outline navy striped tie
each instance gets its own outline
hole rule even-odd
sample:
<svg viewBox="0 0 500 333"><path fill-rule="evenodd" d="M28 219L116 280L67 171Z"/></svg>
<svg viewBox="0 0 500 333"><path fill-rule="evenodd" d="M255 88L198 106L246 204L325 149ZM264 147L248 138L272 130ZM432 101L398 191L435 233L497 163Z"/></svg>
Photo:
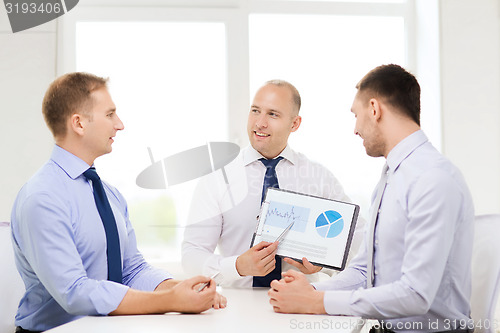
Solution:
<svg viewBox="0 0 500 333"><path fill-rule="evenodd" d="M85 171L83 174L86 178L92 181L95 202L105 230L107 246L108 278L108 280L120 283L122 283L122 278L121 257L119 237L116 222L110 205L106 195L101 181L94 167L92 167Z"/></svg>
<svg viewBox="0 0 500 333"><path fill-rule="evenodd" d="M266 167L266 171L263 184L263 189L262 191L261 204L264 200L266 192L269 187L275 188L279 188L278 180L275 169L279 161L283 159L281 156L274 159L267 159L263 158L259 159ZM275 255L276 264L275 269L265 276L253 276L253 287L269 287L271 282L276 279L278 280L281 279L282 265L281 257Z"/></svg>

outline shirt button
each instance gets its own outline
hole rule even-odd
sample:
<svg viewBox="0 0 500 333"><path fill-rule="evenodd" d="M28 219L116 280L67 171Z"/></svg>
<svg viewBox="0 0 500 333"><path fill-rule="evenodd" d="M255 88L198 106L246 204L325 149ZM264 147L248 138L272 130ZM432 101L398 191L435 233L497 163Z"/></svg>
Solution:
<svg viewBox="0 0 500 333"><path fill-rule="evenodd" d="M375 244L378 245L379 244L378 240L375 240Z"/></svg>
<svg viewBox="0 0 500 333"><path fill-rule="evenodd" d="M376 275L378 275L378 270L375 270L374 273Z"/></svg>

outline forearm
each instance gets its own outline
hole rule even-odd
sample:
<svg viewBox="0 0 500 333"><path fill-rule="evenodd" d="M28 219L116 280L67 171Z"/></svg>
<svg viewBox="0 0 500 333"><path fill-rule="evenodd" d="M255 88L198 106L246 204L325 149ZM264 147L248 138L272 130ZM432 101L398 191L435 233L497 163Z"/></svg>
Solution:
<svg viewBox="0 0 500 333"><path fill-rule="evenodd" d="M329 280L318 282L313 283L313 286L318 290L322 290L326 291L331 290L353 290L366 287L366 277L363 272L357 269L352 267L348 267L343 271L332 277Z"/></svg>
<svg viewBox="0 0 500 333"><path fill-rule="evenodd" d="M146 314L159 314L168 312L199 313L213 307L216 291L215 284L211 284L200 293L196 289L200 283L205 283L210 281L205 277L199 276L182 281L168 280L164 281L157 286L157 290L153 292L142 291L129 289L116 309L108 314L113 315Z"/></svg>
<svg viewBox="0 0 500 333"><path fill-rule="evenodd" d="M410 287L399 281L379 287L367 289L360 289L353 291L346 290L328 291L325 292L324 301L325 308L327 313L333 315L353 315L368 318L380 319L399 318L422 315L426 313L429 309L430 303Z"/></svg>
<svg viewBox="0 0 500 333"><path fill-rule="evenodd" d="M140 290L129 289L122 300L117 309L108 314L110 315L156 314L159 314L178 310L175 307L178 302L175 298L175 294L170 288L166 290L161 290L154 292L138 291Z"/></svg>
<svg viewBox="0 0 500 333"><path fill-rule="evenodd" d="M180 282L179 280L171 279L167 279L158 284L154 291L158 291L170 289L171 288L178 284Z"/></svg>

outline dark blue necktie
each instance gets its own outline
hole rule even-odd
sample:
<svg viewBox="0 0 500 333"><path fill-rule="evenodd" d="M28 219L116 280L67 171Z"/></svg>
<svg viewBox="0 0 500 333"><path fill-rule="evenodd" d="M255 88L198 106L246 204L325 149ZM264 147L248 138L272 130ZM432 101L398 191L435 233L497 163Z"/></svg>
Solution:
<svg viewBox="0 0 500 333"><path fill-rule="evenodd" d="M87 178L92 181L95 202L105 230L107 246L108 278L108 280L120 283L122 283L122 279L121 256L119 238L118 232L115 219L110 205L106 195L100 178L96 172L95 168L91 167L82 174Z"/></svg>
<svg viewBox="0 0 500 333"><path fill-rule="evenodd" d="M264 200L266 192L269 187L275 188L279 188L278 178L275 171L276 165L284 158L280 156L274 159L269 160L264 158L259 159L266 167L266 171L263 184L263 189L262 191L261 204ZM253 276L253 287L269 287L271 282L276 279L278 280L281 279L281 257L275 255L276 263L275 269L265 276Z"/></svg>

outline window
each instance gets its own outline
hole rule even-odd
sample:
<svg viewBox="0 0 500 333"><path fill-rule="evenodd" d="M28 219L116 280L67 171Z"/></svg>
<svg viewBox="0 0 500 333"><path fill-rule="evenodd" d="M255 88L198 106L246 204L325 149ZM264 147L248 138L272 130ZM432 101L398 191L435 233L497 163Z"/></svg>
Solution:
<svg viewBox="0 0 500 333"><path fill-rule="evenodd" d="M353 201L361 205L363 215L366 219L370 202L370 191L376 186L384 160L370 158L365 154L361 139L353 134L355 120L350 111L355 92L355 85L369 70L381 64L388 63L405 64L405 46L404 21L402 17L388 17L313 15L254 14L250 16L250 79L252 91L256 91L261 83L267 80L276 78L285 79L295 85L301 94L303 102L301 110L303 121L299 130L291 135L289 141L294 148L329 168L340 181Z"/></svg>
<svg viewBox="0 0 500 333"><path fill-rule="evenodd" d="M363 1L253 0L166 0L126 1L105 0L83 5L62 17L59 39L58 75L75 69L110 77L110 90L126 129L118 134L112 153L97 160L96 164L103 177L123 193L129 204L129 210L138 238L139 247L149 260L178 261L185 221L195 180L163 190L142 189L135 184L136 176L151 163L148 146L155 160L213 141L231 141L243 146L247 145L246 121L251 99L260 85L270 79L285 79L296 85L303 99L301 128L290 136L291 147L328 167L342 183L347 194L362 207L362 214L366 219L371 193L379 177L383 159L367 158L360 139L353 134L354 118L349 111L355 92L354 86L368 70L380 64L394 62L412 69L416 67L414 4L412 0Z"/></svg>
<svg viewBox="0 0 500 333"><path fill-rule="evenodd" d="M151 151L154 160L159 160L183 150L205 144L209 141L227 141L226 64L225 29L224 24L215 22L83 22L76 25L76 71L86 71L110 78L110 92L117 107L117 112L125 126L125 130L118 133L112 154L97 159L96 165L102 177L118 188L126 198L129 206L130 218L133 222L141 248L146 256L164 260L173 255L179 257L183 229L179 228L189 208L190 196L194 182L190 182L163 190L142 189L136 185L136 176L151 163L148 147ZM166 245L170 244L168 251L157 251Z"/></svg>

